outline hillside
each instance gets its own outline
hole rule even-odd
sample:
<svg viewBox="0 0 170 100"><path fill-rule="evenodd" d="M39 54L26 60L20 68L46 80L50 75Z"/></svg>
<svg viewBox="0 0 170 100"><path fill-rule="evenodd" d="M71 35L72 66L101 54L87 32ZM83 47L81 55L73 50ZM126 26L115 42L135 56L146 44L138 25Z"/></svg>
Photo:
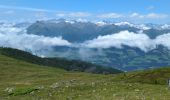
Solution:
<svg viewBox="0 0 170 100"><path fill-rule="evenodd" d="M162 78L164 82L169 75L170 68L153 70L152 71L136 72L129 73L116 75L104 75L85 73L72 72L68 72L63 70L51 67L46 67L33 64L5 56L0 54L0 99L3 100L33 100L37 99L54 100L107 100L122 100L120 99L129 100L152 100L150 99L159 100L168 100L170 97L168 86L164 84L160 85L161 84L145 84L145 81L140 84L140 79L144 80L148 80L147 74L151 76L158 75L155 79ZM132 78L129 77L134 75L134 81L130 81ZM156 72L158 74L152 74ZM131 82L127 82L128 80Z"/></svg>
<svg viewBox="0 0 170 100"><path fill-rule="evenodd" d="M109 67L100 66L93 64L81 61L75 60L67 60L63 58L43 58L36 56L35 56L30 53L15 49L9 48L0 48L0 54L4 55L17 59L28 62L40 65L49 66L55 67L67 70L68 71L73 71L86 72L102 74L112 74L121 73L122 71Z"/></svg>
<svg viewBox="0 0 170 100"><path fill-rule="evenodd" d="M164 85L168 84L168 79L170 79L170 67L163 67L163 68L148 70L141 71L131 72L124 74L123 74L116 78L121 79L122 79L127 82L137 82L141 83L154 84Z"/></svg>

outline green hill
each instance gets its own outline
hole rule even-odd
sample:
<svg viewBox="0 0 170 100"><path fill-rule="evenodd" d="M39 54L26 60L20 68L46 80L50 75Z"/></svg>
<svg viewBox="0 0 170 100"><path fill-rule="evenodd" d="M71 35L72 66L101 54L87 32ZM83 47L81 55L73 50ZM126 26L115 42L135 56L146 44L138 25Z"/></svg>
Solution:
<svg viewBox="0 0 170 100"><path fill-rule="evenodd" d="M168 83L168 79L170 79L170 67L166 67L162 68L149 70L140 71L132 72L120 75L116 78L120 79L124 79L124 81L129 82L138 82L142 83L155 84L166 85Z"/></svg>
<svg viewBox="0 0 170 100"><path fill-rule="evenodd" d="M109 67L106 67L93 64L81 61L75 60L69 60L62 58L43 58L36 56L33 55L27 52L15 49L9 48L0 48L0 54L4 55L20 60L36 64L46 66L50 66L59 68L64 69L68 71L74 71L85 72L101 74L112 74L121 73L122 71Z"/></svg>
<svg viewBox="0 0 170 100"><path fill-rule="evenodd" d="M170 91L165 81L166 81L169 75L170 68L165 68L147 71L142 71L113 75L114 74L108 75L94 74L88 73L76 72L66 71L62 69L33 64L28 62L10 57L9 56L0 54L0 100L168 100L170 97ZM154 80L160 80L155 83Z"/></svg>

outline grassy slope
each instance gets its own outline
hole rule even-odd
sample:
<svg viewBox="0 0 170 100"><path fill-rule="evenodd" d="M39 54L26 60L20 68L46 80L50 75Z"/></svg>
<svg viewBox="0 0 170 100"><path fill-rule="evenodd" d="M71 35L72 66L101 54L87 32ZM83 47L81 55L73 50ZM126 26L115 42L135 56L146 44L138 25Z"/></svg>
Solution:
<svg viewBox="0 0 170 100"><path fill-rule="evenodd" d="M15 49L9 48L0 48L0 54L6 55L6 56L14 58L20 60L25 61L27 62L36 64L46 66L50 66L63 69L70 71L88 72L91 73L106 74L110 74L121 73L122 71L109 67L106 67L93 64L86 62L75 60L70 60L59 58L41 58L37 56L35 56L27 52Z"/></svg>
<svg viewBox="0 0 170 100"><path fill-rule="evenodd" d="M118 79L122 79L127 82L137 82L141 83L154 84L164 85L168 84L168 79L170 79L170 67L166 67L162 68L149 70L140 71L132 72L124 74L119 75L117 78Z"/></svg>
<svg viewBox="0 0 170 100"><path fill-rule="evenodd" d="M0 100L6 99L15 100L37 100L41 99L46 100L119 100L123 99L128 100L152 100L150 99L159 100L168 100L170 97L170 91L166 85L145 84L137 83L128 76L139 74L141 79L143 75L148 75L142 72L137 72L129 73L125 75L124 74L116 75L99 75L86 73L68 72L60 69L41 66L32 64L4 56L0 54ZM136 81L138 81L138 77L136 77ZM165 69L170 71L170 68ZM127 77L130 82L127 82ZM147 78L149 77L144 77Z"/></svg>

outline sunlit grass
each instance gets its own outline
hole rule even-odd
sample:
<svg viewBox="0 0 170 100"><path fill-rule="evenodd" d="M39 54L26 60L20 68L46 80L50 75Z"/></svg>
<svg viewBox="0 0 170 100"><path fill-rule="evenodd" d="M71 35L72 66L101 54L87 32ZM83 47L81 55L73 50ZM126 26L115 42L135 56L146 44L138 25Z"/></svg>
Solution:
<svg viewBox="0 0 170 100"><path fill-rule="evenodd" d="M154 79L158 79L163 75L165 81L168 76L170 69L169 68L161 69L167 75L159 74L159 70L142 72L144 71L115 75L101 75L85 73L72 72L68 72L60 69L41 66L36 65L17 60L0 55L0 100L8 99L11 100L68 100L168 100L170 97L170 91L166 83L162 84L154 84L151 79L152 75L159 75ZM156 73L154 74L148 74L150 73ZM145 80L150 80L149 82ZM143 83L139 82L142 81Z"/></svg>

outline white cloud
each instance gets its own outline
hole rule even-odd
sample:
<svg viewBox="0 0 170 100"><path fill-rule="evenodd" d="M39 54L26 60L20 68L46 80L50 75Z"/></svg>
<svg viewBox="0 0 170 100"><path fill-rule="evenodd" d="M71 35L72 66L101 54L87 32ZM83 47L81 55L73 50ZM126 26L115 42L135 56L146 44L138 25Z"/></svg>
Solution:
<svg viewBox="0 0 170 100"><path fill-rule="evenodd" d="M114 18L112 19L116 18L120 18L124 16L123 15L116 13L104 13L106 14L101 14L96 17L101 18Z"/></svg>
<svg viewBox="0 0 170 100"><path fill-rule="evenodd" d="M81 12L75 12L67 14L72 17L88 17L92 14L89 13Z"/></svg>
<svg viewBox="0 0 170 100"><path fill-rule="evenodd" d="M56 16L59 17L78 17L82 18L83 17L88 17L92 15L90 13L82 12L69 12L67 13L57 13Z"/></svg>
<svg viewBox="0 0 170 100"><path fill-rule="evenodd" d="M59 17L65 17L67 15L64 13L57 13L56 16Z"/></svg>
<svg viewBox="0 0 170 100"><path fill-rule="evenodd" d="M35 51L44 49L48 49L52 47L53 46L68 46L72 44L70 43L66 40L65 40L60 37L52 37L54 38L41 36L36 35L26 34L26 33L25 29L13 27L9 25L10 26L3 26L3 24L0 28L0 46L6 47L10 47L24 50L28 49L32 51Z"/></svg>
<svg viewBox="0 0 170 100"><path fill-rule="evenodd" d="M134 26L134 25L128 22L117 22L119 23L114 23L115 25L120 26L124 25L128 25L132 27Z"/></svg>
<svg viewBox="0 0 170 100"><path fill-rule="evenodd" d="M164 45L164 46L169 48L170 50L170 41L169 43L170 37L170 33L165 34L157 36L155 39L151 39L150 37L145 34L141 32L136 33L127 31L121 31L121 32L109 35L99 36L96 38L92 40L88 40L83 43L77 44L73 44L69 42L66 40L62 39L62 37L49 37L41 36L30 34L26 34L25 28L21 28L13 27L13 24L4 24L0 26L0 46L9 47L15 48L23 50L30 50L33 52L35 52L41 50L47 50L54 46L64 46L75 47L79 48L83 47L88 48L85 50L89 50L91 48L109 48L111 47L122 48L123 45L140 48L142 50L146 52L153 49L157 47L157 45Z"/></svg>
<svg viewBox="0 0 170 100"><path fill-rule="evenodd" d="M170 50L170 40L169 42L170 38L170 33L166 33L168 34L164 34L159 36L155 39L155 43L158 45L163 45L169 48Z"/></svg>
<svg viewBox="0 0 170 100"><path fill-rule="evenodd" d="M141 15L137 13L133 13L129 16L132 18L144 18L144 15Z"/></svg>
<svg viewBox="0 0 170 100"><path fill-rule="evenodd" d="M158 36L154 39L148 38L150 37L143 33L137 33L126 31L121 31L121 32L114 34L110 35L100 36L95 39L91 40L89 40L83 43L82 46L89 48L112 48L110 47L122 48L123 45L126 45L127 46L140 48L142 50L146 52L150 50L154 49L158 46L156 45L162 45L169 48L170 50L170 41L169 43L170 37L170 33L165 34Z"/></svg>
<svg viewBox="0 0 170 100"><path fill-rule="evenodd" d="M87 47L92 48L108 48L113 47L122 48L122 45L126 45L132 47L137 47L141 49L142 50L146 51L155 47L154 46L152 43L152 39L151 41L150 38L145 34L140 34L142 33L137 34L132 32L124 31L121 32L116 34L101 36L100 36L93 40L87 41L86 41L84 45Z"/></svg>
<svg viewBox="0 0 170 100"><path fill-rule="evenodd" d="M163 29L170 29L170 25L169 24L165 24L160 27Z"/></svg>
<svg viewBox="0 0 170 100"><path fill-rule="evenodd" d="M134 19L133 18L141 20L139 19L164 19L170 17L166 14L156 13L140 14L135 12L133 13L128 15L127 13L127 15L123 14L115 13L111 13L99 14L95 17L106 19L110 19L108 18L112 19L110 18L114 19L118 18L122 18L126 19L130 18Z"/></svg>
<svg viewBox="0 0 170 100"><path fill-rule="evenodd" d="M133 13L129 15L130 18L134 18L145 19L163 19L168 18L168 15L166 14L159 14L155 13L143 14L144 15L137 13Z"/></svg>
<svg viewBox="0 0 170 100"><path fill-rule="evenodd" d="M163 19L168 17L168 15L164 14L158 14L154 13L150 13L145 16L146 18L157 19Z"/></svg>

